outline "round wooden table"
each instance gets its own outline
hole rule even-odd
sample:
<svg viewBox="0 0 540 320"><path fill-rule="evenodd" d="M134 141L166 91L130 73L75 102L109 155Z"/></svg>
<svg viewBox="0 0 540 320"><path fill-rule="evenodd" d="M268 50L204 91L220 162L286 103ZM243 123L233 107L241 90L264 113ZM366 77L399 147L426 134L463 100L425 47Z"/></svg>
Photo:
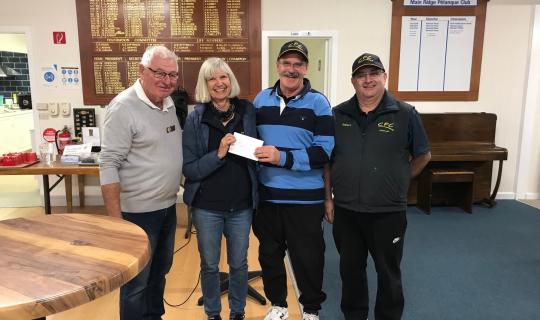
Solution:
<svg viewBox="0 0 540 320"><path fill-rule="evenodd" d="M145 232L136 225L120 219L107 216L82 214L55 214L28 218L20 218L0 221L0 319L34 319L60 312L94 300L118 288L137 275L148 262L150 250Z"/></svg>

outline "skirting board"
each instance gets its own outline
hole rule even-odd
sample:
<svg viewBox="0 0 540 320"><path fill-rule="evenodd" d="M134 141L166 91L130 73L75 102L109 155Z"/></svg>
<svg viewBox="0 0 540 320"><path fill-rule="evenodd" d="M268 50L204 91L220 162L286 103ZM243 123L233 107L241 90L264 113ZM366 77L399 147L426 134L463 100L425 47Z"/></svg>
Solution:
<svg viewBox="0 0 540 320"><path fill-rule="evenodd" d="M98 206L103 205L103 200L101 195L85 195L85 204L89 206ZM51 195L51 202L52 206L66 206L66 201L65 196L61 195ZM515 200L517 195L513 192L501 192L497 194L496 199L507 200ZM540 199L540 193L527 193L525 199ZM182 197L184 193L181 191L178 195L177 199L177 203L183 203ZM73 204L78 206L78 195L73 194Z"/></svg>
<svg viewBox="0 0 540 320"><path fill-rule="evenodd" d="M517 199L534 200L539 200L540 198L540 193L525 193L523 197L522 197L518 195Z"/></svg>

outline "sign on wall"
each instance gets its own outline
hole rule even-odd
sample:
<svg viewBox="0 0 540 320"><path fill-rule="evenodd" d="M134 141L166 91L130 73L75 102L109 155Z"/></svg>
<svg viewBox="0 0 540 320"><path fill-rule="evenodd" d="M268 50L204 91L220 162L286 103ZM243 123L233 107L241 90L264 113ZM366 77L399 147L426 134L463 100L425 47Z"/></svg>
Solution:
<svg viewBox="0 0 540 320"><path fill-rule="evenodd" d="M476 6L477 4L477 0L404 0L404 5L407 6L452 6L456 7L461 6Z"/></svg>
<svg viewBox="0 0 540 320"><path fill-rule="evenodd" d="M63 32L53 32L53 40L54 44L66 44L66 36L65 32L61 31Z"/></svg>
<svg viewBox="0 0 540 320"><path fill-rule="evenodd" d="M399 99L411 101L473 101L478 100L484 31L485 25L487 0L470 1L466 0L394 0L392 14L392 22L390 66L388 85L389 91ZM427 4L432 4L420 6L420 2Z"/></svg>
<svg viewBox="0 0 540 320"><path fill-rule="evenodd" d="M475 16L454 17L450 16L404 16L402 20L399 79L398 91L469 91L470 83L475 24Z"/></svg>
<svg viewBox="0 0 540 320"><path fill-rule="evenodd" d="M188 94L193 97L199 69L202 63L206 58L215 56L225 58L238 79L241 89L241 96L253 98L260 89L261 68L260 47L260 0L82 0L76 1L78 22L82 80L84 100L85 105L106 104L117 94L132 85L138 77L138 65L146 47L152 45L165 45L179 56L179 74L178 84L187 90Z"/></svg>

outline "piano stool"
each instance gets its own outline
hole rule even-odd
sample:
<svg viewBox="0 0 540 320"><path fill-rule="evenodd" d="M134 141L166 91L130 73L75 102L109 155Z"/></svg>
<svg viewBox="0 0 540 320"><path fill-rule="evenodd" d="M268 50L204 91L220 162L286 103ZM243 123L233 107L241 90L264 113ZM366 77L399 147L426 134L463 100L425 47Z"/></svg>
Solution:
<svg viewBox="0 0 540 320"><path fill-rule="evenodd" d="M472 207L474 195L474 171L461 169L457 168L449 169L436 168L423 170L419 178L417 200L418 198L417 206L427 214L431 214L431 205L433 193L433 185L436 183L445 183L460 184L460 191L462 193L459 197L459 206L465 211L472 214Z"/></svg>

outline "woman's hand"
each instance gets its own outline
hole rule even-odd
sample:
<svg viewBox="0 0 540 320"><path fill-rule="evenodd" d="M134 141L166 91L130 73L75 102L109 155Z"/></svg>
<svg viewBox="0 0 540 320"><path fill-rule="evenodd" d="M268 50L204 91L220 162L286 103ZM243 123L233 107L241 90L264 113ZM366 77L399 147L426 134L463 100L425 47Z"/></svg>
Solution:
<svg viewBox="0 0 540 320"><path fill-rule="evenodd" d="M233 134L229 133L228 133L221 139L220 144L217 153L218 159L222 159L227 155L230 145L236 141L236 139Z"/></svg>

